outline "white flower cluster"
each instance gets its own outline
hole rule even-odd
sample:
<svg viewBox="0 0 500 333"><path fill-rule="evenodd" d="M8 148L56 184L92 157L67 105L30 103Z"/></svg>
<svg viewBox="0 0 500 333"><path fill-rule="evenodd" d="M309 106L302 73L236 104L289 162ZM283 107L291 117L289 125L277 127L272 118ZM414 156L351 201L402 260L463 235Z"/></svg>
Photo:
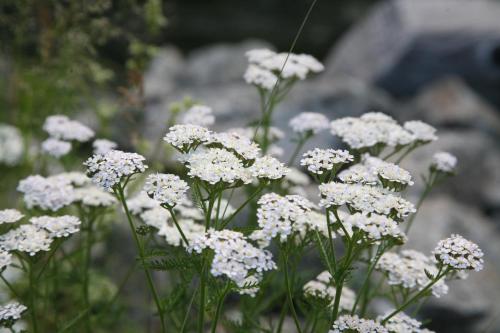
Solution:
<svg viewBox="0 0 500 333"><path fill-rule="evenodd" d="M383 162L374 168L374 172L381 178L383 184L393 189L395 183L402 186L411 185L415 184L412 180L411 174L406 170L402 168L395 164L387 162Z"/></svg>
<svg viewBox="0 0 500 333"><path fill-rule="evenodd" d="M183 124L189 124L193 125L204 126L204 127L213 125L215 122L215 117L213 114L212 108L204 105L195 104L186 111L183 115L180 122Z"/></svg>
<svg viewBox="0 0 500 333"><path fill-rule="evenodd" d="M0 225L6 223L14 223L20 220L25 216L17 210L15 209L6 209L4 210L0 210Z"/></svg>
<svg viewBox="0 0 500 333"><path fill-rule="evenodd" d="M275 180L283 178L289 171L289 170L285 165L275 158L270 156L264 156L256 159L255 161L249 169L253 177L268 180Z"/></svg>
<svg viewBox="0 0 500 333"><path fill-rule="evenodd" d="M185 124L183 125L175 125L169 128L169 132L165 135L164 140L165 141L183 152L187 152L192 149L203 143L207 142L210 138L211 132L204 127L196 125L190 124Z"/></svg>
<svg viewBox="0 0 500 333"><path fill-rule="evenodd" d="M0 249L0 273L3 272L4 268L8 267L12 262L12 255L8 252Z"/></svg>
<svg viewBox="0 0 500 333"><path fill-rule="evenodd" d="M129 209L130 212L135 215L139 215L140 214L146 210L161 206L160 205L160 203L155 200L151 198L144 192L141 192L132 198L127 200L127 205Z"/></svg>
<svg viewBox="0 0 500 333"><path fill-rule="evenodd" d="M446 173L452 173L455 171L457 163L457 158L453 155L447 152L439 152L433 155L433 160L431 166L433 168L438 171Z"/></svg>
<svg viewBox="0 0 500 333"><path fill-rule="evenodd" d="M332 283L331 274L327 271L323 271L325 272L320 273L316 278L306 283L303 288L305 296L314 297L324 299L329 302L329 306L333 306L336 293L336 289ZM342 289L339 306L339 310L350 311L354 305L356 297L354 291L349 288L345 286Z"/></svg>
<svg viewBox="0 0 500 333"><path fill-rule="evenodd" d="M328 230L327 220L325 215L313 210L305 212L297 217L295 221L292 225L292 231L297 232L303 239L309 231L317 231L324 236L329 237ZM334 239L336 234L332 233Z"/></svg>
<svg viewBox="0 0 500 333"><path fill-rule="evenodd" d="M108 192L106 192L97 187L93 186L85 186L87 187L77 188L74 191L74 202L79 203L85 206L90 207L108 207L114 205L116 201L115 197Z"/></svg>
<svg viewBox="0 0 500 333"><path fill-rule="evenodd" d="M92 181L97 185L107 190L111 190L125 177L145 171L148 166L143 163L146 158L136 153L130 153L117 150L112 150L103 155L95 155L88 159L84 164L87 168L87 173L92 177Z"/></svg>
<svg viewBox="0 0 500 333"><path fill-rule="evenodd" d="M327 117L320 113L312 112L302 112L290 120L289 124L293 131L300 134L305 134L309 133L316 134L328 128L329 126L329 121Z"/></svg>
<svg viewBox="0 0 500 333"><path fill-rule="evenodd" d="M277 75L266 69L262 68L257 65L253 64L249 64L249 65L244 74L244 80L249 84L251 84L265 90L271 91L278 81Z"/></svg>
<svg viewBox="0 0 500 333"><path fill-rule="evenodd" d="M4 164L8 166L13 166L17 164L20 160L23 154L24 150L24 146L22 137L20 131L16 127L5 124L0 124L0 164Z"/></svg>
<svg viewBox="0 0 500 333"><path fill-rule="evenodd" d="M39 228L44 229L49 233L49 237L54 238L68 237L70 235L79 231L79 226L81 222L77 217L68 215L54 217L50 216L31 217L30 221L33 225Z"/></svg>
<svg viewBox="0 0 500 333"><path fill-rule="evenodd" d="M259 275L265 271L271 270L277 268L272 259L272 254L268 251L257 248L247 241L242 233L228 230L224 230L218 231L211 229L206 234L198 236L192 239L186 251L200 253L205 249L210 249L214 251L214 256L211 267L211 274L216 277L224 275L236 283L240 285L244 282L247 277L255 274Z"/></svg>
<svg viewBox="0 0 500 333"><path fill-rule="evenodd" d="M414 141L420 141L426 143L437 140L438 138L436 135L436 129L433 127L421 121L416 120L414 121L408 121L404 123L403 127L414 136Z"/></svg>
<svg viewBox="0 0 500 333"><path fill-rule="evenodd" d="M373 213L368 215L361 213L356 213L351 215L347 215L344 219L343 223L347 230L362 230L367 239L371 241L379 241L388 237L393 239L400 243L404 243L407 239L404 233L399 228L397 222L383 215Z"/></svg>
<svg viewBox="0 0 500 333"><path fill-rule="evenodd" d="M281 196L275 193L269 193L264 195L259 199L258 204L260 206L257 211L257 220L258 224L261 229L250 237L253 239L258 241L257 237L261 237L268 241L278 236L283 243L293 231L293 224L304 214L312 209L314 205L306 199L297 195L293 195Z"/></svg>
<svg viewBox="0 0 500 333"><path fill-rule="evenodd" d="M389 333L387 329L377 322L376 321L360 318L354 314L354 316L348 315L343 315L338 317L335 321L332 327L329 331L329 333L343 333L341 332L350 333Z"/></svg>
<svg viewBox="0 0 500 333"><path fill-rule="evenodd" d="M24 194L24 202L29 209L37 207L43 210L47 210L56 211L70 204L74 201L74 192L70 180L65 177L57 176L47 177L47 178L37 175L30 176L20 181L17 190Z"/></svg>
<svg viewBox="0 0 500 333"><path fill-rule="evenodd" d="M58 139L66 141L73 141L85 142L90 140L94 135L94 133L91 129L77 121L72 120L67 117L63 115L53 115L46 118L43 128L52 138Z"/></svg>
<svg viewBox="0 0 500 333"><path fill-rule="evenodd" d="M249 68L245 74L245 79L248 83L257 85L262 88L268 90L272 89L274 85L271 85L272 79L271 74L275 76L280 75L282 79L298 79L303 80L311 73L318 73L324 70L324 66L312 56L303 54L283 53L276 53L267 49L256 49L247 52L246 55L250 64ZM265 84L258 84L263 76L268 76L269 78L265 80ZM263 74L265 70L270 74Z"/></svg>
<svg viewBox="0 0 500 333"><path fill-rule="evenodd" d="M212 146L220 147L232 152L239 156L245 160L253 160L257 158L260 153L260 149L257 144L247 137L234 132L223 132L219 133L211 133L208 144Z"/></svg>
<svg viewBox="0 0 500 333"><path fill-rule="evenodd" d="M177 176L172 174L152 174L147 177L144 187L144 191L153 199L162 204L172 207L183 201L185 199L187 190L189 189L188 184Z"/></svg>
<svg viewBox="0 0 500 333"><path fill-rule="evenodd" d="M483 269L483 253L477 244L467 240L461 236L455 234L448 238L440 241L432 253L438 261L438 262L452 269L459 270L472 270L479 271Z"/></svg>
<svg viewBox="0 0 500 333"><path fill-rule="evenodd" d="M407 145L414 142L421 141L419 136L410 132L401 126L392 118L382 113L374 112L364 114L360 118L348 117L338 119L331 122L330 127L332 134L338 136L353 149L358 149L369 148L379 144L385 145L393 147Z"/></svg>
<svg viewBox="0 0 500 333"><path fill-rule="evenodd" d="M47 154L56 158L59 158L63 156L68 154L71 150L71 143L69 142L54 138L51 137L42 142L42 151Z"/></svg>
<svg viewBox="0 0 500 333"><path fill-rule="evenodd" d="M188 156L185 162L188 169L189 169L188 174L191 177L195 177L207 182L212 185L220 182L224 182L230 184L240 181L246 184L251 183L251 174L249 170L243 166L242 161L234 154L224 149L216 148L209 148L209 149L198 151Z"/></svg>
<svg viewBox="0 0 500 333"><path fill-rule="evenodd" d="M339 166L353 161L354 157L345 150L323 149L315 148L303 154L303 157L300 162L301 166L306 166L309 172L316 174L322 174L326 172L330 171Z"/></svg>
<svg viewBox="0 0 500 333"><path fill-rule="evenodd" d="M389 319L385 324L385 328L387 329L389 333L425 333L423 332L430 333L434 332L421 328L422 324L421 322L415 319L410 317L404 313L400 312L394 316ZM388 311L383 315L377 317L377 321L381 321L393 312L393 310Z"/></svg>
<svg viewBox="0 0 500 333"><path fill-rule="evenodd" d="M430 280L425 271L436 276L438 270L429 257L415 250L404 250L399 254L392 252L387 252L382 255L376 266L377 270L384 273L387 277L388 284L400 286L406 289L412 289L421 290L427 286ZM434 296L439 297L448 293L448 287L444 280L440 280L432 286L432 292Z"/></svg>
<svg viewBox="0 0 500 333"><path fill-rule="evenodd" d="M376 187L366 185L354 184L346 184L334 182L322 184L319 187L321 196L320 205L324 207L338 207L345 204L356 211L367 213L377 213L383 215L396 215L393 217L402 218L416 211L414 205L402 198L384 190Z"/></svg>
<svg viewBox="0 0 500 333"><path fill-rule="evenodd" d="M96 139L92 144L92 146L94 150L94 154L99 154L103 155L107 153L112 150L115 150L118 146L118 144L112 141L105 139Z"/></svg>
<svg viewBox="0 0 500 333"><path fill-rule="evenodd" d="M16 251L27 252L32 256L41 251L49 251L53 238L51 238L48 232L32 224L24 224L16 228L11 230L0 236L0 248L6 251Z"/></svg>
<svg viewBox="0 0 500 333"><path fill-rule="evenodd" d="M26 311L27 307L17 302L10 302L10 303L0 306L0 323L8 327L12 326L12 324L16 321L21 318L22 313Z"/></svg>

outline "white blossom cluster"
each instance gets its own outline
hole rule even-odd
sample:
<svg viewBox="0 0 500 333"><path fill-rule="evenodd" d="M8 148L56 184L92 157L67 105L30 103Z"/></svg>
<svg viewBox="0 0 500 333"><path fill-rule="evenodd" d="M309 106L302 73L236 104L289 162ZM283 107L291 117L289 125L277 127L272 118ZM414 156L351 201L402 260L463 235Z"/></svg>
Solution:
<svg viewBox="0 0 500 333"><path fill-rule="evenodd" d="M118 144L114 142L107 139L97 139L93 141L92 146L94 150L94 154L99 154L103 155L107 153L112 150L115 150L118 146Z"/></svg>
<svg viewBox="0 0 500 333"><path fill-rule="evenodd" d="M344 150L324 149L315 148L312 150L310 150L303 154L303 157L300 162L301 166L306 166L308 171L315 174L322 174L332 170L340 165L352 162L354 158L348 151Z"/></svg>
<svg viewBox="0 0 500 333"><path fill-rule="evenodd" d="M9 125L0 123L0 163L9 166L13 166L18 164L21 159L24 152L24 146L22 137L20 131L16 127Z"/></svg>
<svg viewBox="0 0 500 333"><path fill-rule="evenodd" d="M35 176L30 176L20 181L17 190L24 194L23 198L26 205L29 209L37 207L43 210L47 210L56 211L72 203L75 200L73 188L69 179L61 176L43 177L39 175L33 175Z"/></svg>
<svg viewBox="0 0 500 333"><path fill-rule="evenodd" d="M245 160L253 160L257 158L260 154L260 149L258 145L246 136L233 132L223 132L219 133L211 133L208 144L212 146L220 147L232 152L239 156Z"/></svg>
<svg viewBox="0 0 500 333"><path fill-rule="evenodd" d="M251 84L268 91L272 90L277 83L278 79L277 75L266 69L262 68L257 65L253 64L249 64L244 74L244 80L249 84Z"/></svg>
<svg viewBox="0 0 500 333"><path fill-rule="evenodd" d="M27 307L17 302L11 302L4 305L0 306L0 322L2 326L11 327L14 322L20 319L22 314L27 310Z"/></svg>
<svg viewBox="0 0 500 333"><path fill-rule="evenodd" d="M336 293L335 287L332 283L331 274L327 271L323 271L325 272L320 273L316 278L306 283L303 288L305 296L314 297L324 299L329 302L329 306L333 306ZM339 310L350 311L353 307L355 302L356 296L353 290L345 286L342 289L339 306Z"/></svg>
<svg viewBox="0 0 500 333"><path fill-rule="evenodd" d="M3 272L4 268L5 268L11 265L12 261L12 255L8 252L0 249L0 273Z"/></svg>
<svg viewBox="0 0 500 333"><path fill-rule="evenodd" d="M292 225L292 231L298 233L303 239L309 231L318 231L322 236L329 237L328 230L327 220L325 215L314 210L310 210L305 212L297 217L295 221ZM335 234L333 232L331 237L335 238Z"/></svg>
<svg viewBox="0 0 500 333"><path fill-rule="evenodd" d="M414 205L402 198L384 190L376 187L366 185L354 184L346 184L334 182L322 184L318 187L321 195L320 206L327 207L338 207L343 205L347 205L356 211L367 213L377 213L383 215L394 215L398 218L403 218L416 211Z"/></svg>
<svg viewBox="0 0 500 333"><path fill-rule="evenodd" d="M169 128L169 132L165 135L164 140L165 141L183 152L187 152L203 143L209 141L211 134L209 130L204 127L196 125L190 124L186 124L182 125L175 125Z"/></svg>
<svg viewBox="0 0 500 333"><path fill-rule="evenodd" d="M77 121L69 119L67 116L61 115L53 115L48 117L47 117L43 126L43 129L53 138L66 141L74 141L85 142L89 141L93 136L94 138L94 133L91 129Z"/></svg>
<svg viewBox="0 0 500 333"><path fill-rule="evenodd" d="M172 174L152 174L147 177L144 187L144 191L153 199L162 204L172 207L183 201L185 199L187 190L189 189L188 184L177 176Z"/></svg>
<svg viewBox="0 0 500 333"><path fill-rule="evenodd" d="M353 165L346 169L341 171L338 175L338 178L344 183L350 184L354 184L377 185L381 182L380 181L376 174L375 174L371 168L363 163L360 163Z"/></svg>
<svg viewBox="0 0 500 333"><path fill-rule="evenodd" d="M108 207L114 205L116 201L115 197L108 192L106 192L95 186L85 186L87 187L77 188L74 191L74 202L82 204L83 206L92 207Z"/></svg>
<svg viewBox="0 0 500 333"><path fill-rule="evenodd" d="M467 240L461 236L453 233L449 238L440 241L434 250L433 253L438 262L455 270L472 270L479 271L483 269L483 258L484 254L477 244Z"/></svg>
<svg viewBox="0 0 500 333"><path fill-rule="evenodd" d="M395 164L387 162L382 161L380 164L374 167L374 171L381 179L383 184L391 188L393 187L393 182L403 186L410 185L410 186L414 184L410 173L406 170L402 168Z"/></svg>
<svg viewBox="0 0 500 333"><path fill-rule="evenodd" d="M349 315L340 315L334 323L332 327L329 331L329 333L343 333L341 332L350 333L389 333L387 329L383 326L377 322L372 320L360 318L356 315L353 316Z"/></svg>
<svg viewBox="0 0 500 333"><path fill-rule="evenodd" d="M293 131L300 134L305 134L309 133L316 134L328 128L329 126L329 121L327 117L320 113L312 112L302 112L290 120L289 124Z"/></svg>
<svg viewBox="0 0 500 333"><path fill-rule="evenodd" d="M453 155L447 152L439 152L435 154L434 153L431 168L433 168L438 171L446 173L452 173L455 171L457 163L457 158Z"/></svg>
<svg viewBox="0 0 500 333"><path fill-rule="evenodd" d="M181 124L187 124L196 125L205 127L213 125L215 122L215 117L211 108L205 105L195 104L186 111L181 118Z"/></svg>
<svg viewBox="0 0 500 333"><path fill-rule="evenodd" d="M438 138L436 135L436 129L428 124L417 120L412 121L408 121L404 123L403 127L414 136L414 141L419 141L423 143L426 143L437 140Z"/></svg>
<svg viewBox="0 0 500 333"><path fill-rule="evenodd" d="M297 195L293 195L281 196L275 193L269 193L262 196L258 202L259 207L257 211L257 221L260 228L259 232L250 237L256 240L257 236L261 237L269 241L278 236L283 243L293 231L293 224L304 214L310 211L314 206L309 200Z"/></svg>
<svg viewBox="0 0 500 333"><path fill-rule="evenodd" d="M197 236L191 240L190 245L187 249L188 252L193 252L200 253L205 249L213 249L214 255L211 267L211 274L216 277L224 275L239 285L243 283L248 276L261 273L277 268L272 259L272 254L268 251L257 248L247 241L242 233L228 230L224 230L218 231L211 229L205 234Z"/></svg>
<svg viewBox="0 0 500 333"><path fill-rule="evenodd" d="M142 191L135 196L127 200L127 205L130 212L135 215L139 215L140 214L146 210L161 206L159 202L149 197L145 192Z"/></svg>
<svg viewBox="0 0 500 333"><path fill-rule="evenodd" d="M49 251L53 239L47 231L31 224L22 224L18 228L10 230L6 233L0 236L0 248L6 251L16 251L25 252L32 256L41 251Z"/></svg>
<svg viewBox="0 0 500 333"><path fill-rule="evenodd" d="M430 280L425 271L431 274L436 275L438 271L437 267L433 263L431 258L415 250L404 250L399 254L392 252L385 252L380 258L375 268L379 271L384 273L387 277L388 285L393 285L400 286L406 289L410 289L421 290L427 286ZM444 280L440 280L432 286L432 292L435 297L439 297L448 293L448 287Z"/></svg>
<svg viewBox="0 0 500 333"><path fill-rule="evenodd" d="M5 210L0 210L0 225L6 223L14 223L22 219L24 216L22 213L15 209L3 209Z"/></svg>
<svg viewBox="0 0 500 333"><path fill-rule="evenodd" d="M401 243L405 242L407 238L403 232L399 228L397 222L385 216L374 213L368 215L363 213L356 213L351 215L347 215L342 222L347 230L361 230L369 241L379 241L387 238L391 238Z"/></svg>
<svg viewBox="0 0 500 333"><path fill-rule="evenodd" d="M54 138L51 137L42 142L42 143L41 147L43 152L47 154L56 158L59 158L63 156L68 154L71 150L71 143L69 142Z"/></svg>
<svg viewBox="0 0 500 333"><path fill-rule="evenodd" d="M269 180L275 180L283 178L289 171L289 170L285 165L275 158L270 156L264 156L256 159L255 161L249 169L252 176L260 179Z"/></svg>
<svg viewBox="0 0 500 333"><path fill-rule="evenodd" d="M97 185L107 190L112 190L125 177L145 171L148 166L143 163L146 158L136 153L130 153L117 150L112 150L103 155L93 155L83 164L87 166L87 173L92 177L92 181Z"/></svg>
<svg viewBox="0 0 500 333"><path fill-rule="evenodd" d="M263 134L263 128L258 128L256 133L256 129L252 127L248 127L240 128L242 127L230 128L227 132L231 133L235 133L241 136L243 136L251 140L254 138L254 133L256 138L260 138ZM268 139L272 142L280 140L285 137L285 133L280 129L271 125L268 129Z"/></svg>
<svg viewBox="0 0 500 333"><path fill-rule="evenodd" d="M45 230L49 233L49 237L54 238L68 237L70 235L79 231L79 226L81 222L77 217L68 215L54 217L50 216L46 216L32 217L30 220L31 224L37 227Z"/></svg>
<svg viewBox="0 0 500 333"><path fill-rule="evenodd" d="M365 114L358 118L350 117L341 118L333 121L330 124L331 133L339 137L353 149L358 149L369 148L374 146L380 144L392 147L403 146L420 141L419 136L407 130L401 126L392 118L382 113L376 112L371 112Z"/></svg>
<svg viewBox="0 0 500 333"><path fill-rule="evenodd" d="M403 312L399 312L399 313L392 317L385 323L385 327L389 333L425 333L423 332L430 333L434 333L426 329L421 329L422 323L415 319L410 317ZM388 311L383 315L377 317L377 321L381 321L393 312L393 310Z"/></svg>

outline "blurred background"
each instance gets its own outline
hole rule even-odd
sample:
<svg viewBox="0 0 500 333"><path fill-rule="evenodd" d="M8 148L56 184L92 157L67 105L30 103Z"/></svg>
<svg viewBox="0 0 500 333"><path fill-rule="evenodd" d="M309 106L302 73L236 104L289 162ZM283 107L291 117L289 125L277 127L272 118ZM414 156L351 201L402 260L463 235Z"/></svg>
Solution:
<svg viewBox="0 0 500 333"><path fill-rule="evenodd" d="M409 246L428 253L439 239L456 232L478 243L486 253L486 269L464 282L452 283L450 293L439 299L434 298L425 305L424 315L431 319L430 327L438 332L500 332L500 148L500 0L362 0L336 1L318 0L297 42L294 52L312 54L325 64L327 70L315 78L299 84L275 113L275 124L287 132L288 119L303 111L322 112L331 119L346 116L357 116L371 110L386 112L400 121L420 119L438 128L439 141L417 151L403 166L411 170L416 178L428 165L432 154L439 150L449 151L459 157L459 174L432 194L418 217ZM29 152L35 150L46 137L40 126L49 114L66 114L92 127L98 135L118 142L122 149L151 152L154 144L165 132L168 120L178 101L195 100L213 107L219 129L245 125L259 116L258 95L241 79L246 67L245 52L253 48L267 47L287 52L311 2L304 0L120 0L63 1L1 0L0 5L0 123L12 125L20 129ZM33 165L4 163L0 155L0 209L15 205L19 197L15 189L18 180L33 172ZM333 137L326 133L311 141L305 148L339 145ZM418 182L407 195L415 199L422 187ZM102 260L111 272L120 265L113 260ZM83 145L77 149L83 160L92 149ZM111 241L107 247L118 246ZM284 152L291 150L284 144Z"/></svg>

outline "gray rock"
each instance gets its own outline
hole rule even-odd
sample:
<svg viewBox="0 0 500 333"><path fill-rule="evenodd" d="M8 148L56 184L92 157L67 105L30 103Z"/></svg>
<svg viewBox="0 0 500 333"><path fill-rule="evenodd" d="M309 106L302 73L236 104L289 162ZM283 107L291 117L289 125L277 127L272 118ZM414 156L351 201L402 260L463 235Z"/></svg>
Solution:
<svg viewBox="0 0 500 333"><path fill-rule="evenodd" d="M176 88L177 82L184 69L184 60L179 50L172 46L168 46L161 49L152 60L149 67L144 76L144 92L146 100L150 103L162 99Z"/></svg>

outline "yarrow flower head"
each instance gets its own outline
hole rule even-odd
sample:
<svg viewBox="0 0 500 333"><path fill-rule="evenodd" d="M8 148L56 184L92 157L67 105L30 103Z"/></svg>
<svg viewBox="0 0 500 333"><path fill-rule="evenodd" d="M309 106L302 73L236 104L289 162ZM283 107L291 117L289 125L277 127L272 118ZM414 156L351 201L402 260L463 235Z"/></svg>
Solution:
<svg viewBox="0 0 500 333"><path fill-rule="evenodd" d="M68 154L71 150L71 143L69 142L53 138L49 138L43 142L42 143L42 151L47 154L56 158L59 158L63 156Z"/></svg>
<svg viewBox="0 0 500 333"><path fill-rule="evenodd" d="M81 222L77 217L68 215L54 217L48 216L32 217L30 220L31 224L39 228L44 229L49 233L49 237L54 238L68 237L68 236L79 231L79 226Z"/></svg>
<svg viewBox="0 0 500 333"><path fill-rule="evenodd" d="M453 155L447 152L439 152L433 155L433 160L431 165L431 169L441 172L446 173L454 173L457 163L457 158Z"/></svg>
<svg viewBox="0 0 500 333"><path fill-rule="evenodd" d="M349 152L345 150L323 149L316 148L303 154L303 157L300 162L301 166L306 166L309 172L316 174L322 174L326 172L334 170L344 164L352 162L354 158Z"/></svg>
<svg viewBox="0 0 500 333"><path fill-rule="evenodd" d="M389 333L400 333L404 332L411 333L420 333L424 332L421 328L422 324L421 322L417 320L410 317L403 312L399 312L399 313L392 317L385 323L385 327ZM377 321L381 321L386 317L390 315L394 311L390 310L383 315L377 317ZM426 332L431 333L430 331L426 330Z"/></svg>
<svg viewBox="0 0 500 333"><path fill-rule="evenodd" d="M327 271L323 271L325 272L320 273L316 278L306 283L303 288L306 297L312 297L322 299L327 302L329 307L333 307L336 293L336 288L332 283L332 279L331 274ZM344 286L342 289L342 292L339 305L339 310L351 310L354 305L356 297L354 291L349 288Z"/></svg>
<svg viewBox="0 0 500 333"><path fill-rule="evenodd" d="M94 133L91 129L77 121L71 120L67 117L63 115L53 115L48 117L47 117L43 126L43 128L52 138L68 141L74 141L84 142L89 141L93 136L94 138Z"/></svg>
<svg viewBox="0 0 500 333"><path fill-rule="evenodd" d="M59 176L54 176L46 178L38 175L30 176L20 181L17 190L24 194L24 202L29 209L37 207L43 210L47 210L56 211L70 204L74 201L74 189L70 182L67 178Z"/></svg>
<svg viewBox="0 0 500 333"><path fill-rule="evenodd" d="M244 80L249 84L255 85L255 86L268 91L272 90L278 81L278 77L274 73L267 69L262 68L254 64L250 64L246 70L244 74Z"/></svg>
<svg viewBox="0 0 500 333"><path fill-rule="evenodd" d="M251 175L249 170L243 166L242 161L234 154L224 149L216 148L209 148L209 149L198 151L188 156L185 162L188 169L189 169L188 174L191 177L195 177L213 185L222 182L229 184L240 182L247 184L251 182Z"/></svg>
<svg viewBox="0 0 500 333"><path fill-rule="evenodd" d="M329 333L343 333L341 332L350 333L389 333L387 329L376 321L365 319L360 318L354 314L354 316L348 315L343 315L338 317L335 321L332 327L329 331Z"/></svg>
<svg viewBox="0 0 500 333"><path fill-rule="evenodd" d="M211 266L211 274L216 277L224 275L231 280L240 285L244 282L247 277L255 274L259 274L265 271L271 270L276 268L275 264L272 260L272 254L268 251L257 248L247 241L242 233L228 230L224 230L218 231L211 229L206 234L193 238L190 242L190 246L186 249L190 253L194 252L199 253L206 249L211 249L214 253L213 260Z"/></svg>
<svg viewBox="0 0 500 333"><path fill-rule="evenodd" d="M245 160L253 160L257 158L260 153L260 149L258 145L246 136L233 132L222 132L220 133L213 133L210 137L208 144L211 146L219 148L223 148L232 152L238 156Z"/></svg>
<svg viewBox="0 0 500 333"><path fill-rule="evenodd" d="M15 251L26 252L32 256L41 251L49 251L53 239L48 232L32 224L24 224L16 228L11 230L0 236L0 248L7 251Z"/></svg>
<svg viewBox="0 0 500 333"><path fill-rule="evenodd" d="M118 144L112 141L105 139L96 139L92 144L92 146L94 150L94 154L99 154L103 155L107 153L112 150L115 150L118 146Z"/></svg>
<svg viewBox="0 0 500 333"><path fill-rule="evenodd" d="M419 142L426 143L437 140L438 138L435 133L436 133L436 129L433 127L421 121L408 121L404 123L403 127L415 137L415 141Z"/></svg>
<svg viewBox="0 0 500 333"><path fill-rule="evenodd" d="M329 126L329 121L327 117L320 113L310 112L303 112L290 120L289 124L293 131L300 134L316 134L328 128Z"/></svg>
<svg viewBox="0 0 500 333"><path fill-rule="evenodd" d="M4 210L0 210L0 225L6 223L14 223L20 220L25 216L17 210L15 209L6 209Z"/></svg>
<svg viewBox="0 0 500 333"><path fill-rule="evenodd" d="M103 155L95 155L90 158L83 164L87 166L87 173L95 184L107 190L111 190L120 183L123 178L145 171L148 166L143 163L146 158L136 153L130 153L117 150L113 150Z"/></svg>
<svg viewBox="0 0 500 333"><path fill-rule="evenodd" d="M187 190L189 189L188 184L177 176L170 174L152 174L147 177L144 187L144 191L153 199L170 207L174 207L185 199Z"/></svg>
<svg viewBox="0 0 500 333"><path fill-rule="evenodd" d="M362 213L356 213L352 215L347 215L343 222L344 226L348 229L354 229L361 230L369 241L379 241L383 239L391 239L400 244L404 243L406 241L406 237L403 232L399 228L397 222L383 215L373 213L369 215L366 215Z"/></svg>
<svg viewBox="0 0 500 333"><path fill-rule="evenodd" d="M16 127L0 123L0 164L4 164L8 166L13 166L17 164L21 160L24 150L24 145L21 133Z"/></svg>
<svg viewBox="0 0 500 333"><path fill-rule="evenodd" d="M212 108L204 105L195 104L187 110L184 114L181 119L181 124L188 124L202 126L206 127L215 124L215 117L213 114Z"/></svg>
<svg viewBox="0 0 500 333"><path fill-rule="evenodd" d="M84 206L91 207L108 207L114 205L116 201L115 197L108 192L106 192L97 187L93 186L86 186L88 187L79 188L75 189L74 194L75 192L75 197L74 202L80 203Z"/></svg>
<svg viewBox="0 0 500 333"><path fill-rule="evenodd" d="M164 140L182 152L185 153L197 148L201 144L207 142L210 138L211 132L206 128L201 126L190 124L186 124L182 125L175 125L169 128L169 132L165 135Z"/></svg>
<svg viewBox="0 0 500 333"><path fill-rule="evenodd" d="M11 328L16 321L20 319L22 314L27 310L27 307L17 302L10 302L10 303L0 306L0 326Z"/></svg>
<svg viewBox="0 0 500 333"><path fill-rule="evenodd" d="M453 234L449 238L439 241L439 242L433 253L437 261L441 264L455 270L472 270L479 271L483 269L483 253L477 244L467 240L459 235Z"/></svg>
<svg viewBox="0 0 500 333"><path fill-rule="evenodd" d="M403 190L406 186L414 184L410 173L406 170L402 168L395 164L388 162L382 161L372 168L372 169L375 174L377 174L380 179L383 186L397 191Z"/></svg>
<svg viewBox="0 0 500 333"><path fill-rule="evenodd" d="M253 165L249 168L252 176L260 179L269 180L275 180L283 178L289 171L289 170L285 165L275 158L270 156L265 156L256 159Z"/></svg>

